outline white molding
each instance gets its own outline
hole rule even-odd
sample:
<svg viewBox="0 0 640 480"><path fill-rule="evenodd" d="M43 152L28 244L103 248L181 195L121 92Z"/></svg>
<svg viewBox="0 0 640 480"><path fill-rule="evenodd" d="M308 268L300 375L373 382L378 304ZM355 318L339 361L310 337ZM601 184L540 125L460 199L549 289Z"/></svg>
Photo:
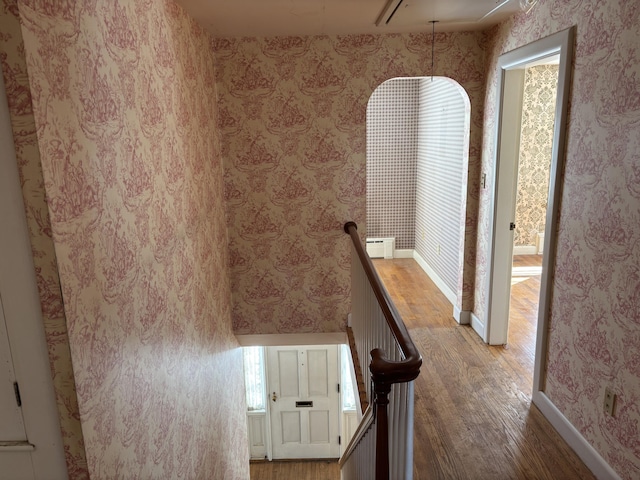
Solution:
<svg viewBox="0 0 640 480"><path fill-rule="evenodd" d="M486 332L485 323L478 318L472 311L471 313L470 318L470 324L474 331L480 336L483 341L487 341L485 339Z"/></svg>
<svg viewBox="0 0 640 480"><path fill-rule="evenodd" d="M414 258L414 250L412 249L396 249L394 252L394 258Z"/></svg>
<svg viewBox="0 0 640 480"><path fill-rule="evenodd" d="M0 285L5 322L12 355L15 378L19 383L22 400L22 413L28 442L34 446L31 452L13 454L5 453L1 455L30 455L34 479L52 478L67 479L68 475L48 351L31 247L18 171L4 80L0 74L0 224L2 228L0 232Z"/></svg>
<svg viewBox="0 0 640 480"><path fill-rule="evenodd" d="M242 346L285 346L308 345L319 345L342 344L347 343L347 336L345 332L337 332L333 333L290 334L267 334L245 335L235 335L241 347Z"/></svg>
<svg viewBox="0 0 640 480"><path fill-rule="evenodd" d="M494 141L495 151L493 175L493 187L489 217L490 230L488 255L489 279L487 286L486 325L486 341L491 344L501 344L506 342L508 310L504 296L509 294L506 288L510 283L511 256L506 265L500 263L504 258L504 236L508 234L506 227L513 217L507 218L512 212L506 212L507 208L504 197L498 198L498 178L503 185L507 172L501 172L501 157L508 162L511 154L503 148L509 142L503 142L503 134L508 141L510 136L503 130L503 126L511 124L503 114L513 112L513 108L506 108L505 95L504 91L506 86L513 86L513 82L506 82L507 76L526 67L531 62L556 55L560 57L551 165L549 177L549 190L544 243L543 270L540 292L538 332L546 332L539 339L536 355L534 381L541 375L539 348L546 348L546 333L548 324L545 313L549 311L549 305L552 289L550 274L553 270L555 259L555 240L557 236L558 215L562 188L561 173L564 165L569 94L571 85L571 67L573 59L573 48L576 27L574 26L533 42L501 55L495 66L498 73L498 79L496 103L496 128Z"/></svg>
<svg viewBox="0 0 640 480"><path fill-rule="evenodd" d="M513 249L513 255L529 255L536 254L538 253L537 246L525 245L523 246L514 246Z"/></svg>
<svg viewBox="0 0 640 480"><path fill-rule="evenodd" d="M545 417L585 464L599 480L621 480L621 478L572 424L568 420L546 395L543 391L535 391L532 400Z"/></svg>
<svg viewBox="0 0 640 480"><path fill-rule="evenodd" d="M414 250L413 253L413 257L416 261L441 291L450 302L455 306L456 300L456 295L427 263L421 256L418 252Z"/></svg>
<svg viewBox="0 0 640 480"><path fill-rule="evenodd" d="M464 311L462 310L458 307L454 305L453 310L453 316L454 318L458 323L462 325L466 325L470 324L471 320L471 311Z"/></svg>

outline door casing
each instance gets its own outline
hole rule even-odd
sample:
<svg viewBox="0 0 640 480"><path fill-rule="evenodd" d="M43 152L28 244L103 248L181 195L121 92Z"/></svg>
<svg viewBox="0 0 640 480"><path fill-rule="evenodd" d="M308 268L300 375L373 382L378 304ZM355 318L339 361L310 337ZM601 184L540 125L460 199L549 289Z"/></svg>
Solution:
<svg viewBox="0 0 640 480"><path fill-rule="evenodd" d="M27 440L20 448L0 444L0 473L11 472L11 478L60 479L68 478L58 414L55 398L41 308L18 171L4 81L0 74L0 226L0 294L15 377L19 385L22 402L21 408ZM10 455L28 456L31 463L33 476L24 477L11 470Z"/></svg>
<svg viewBox="0 0 640 480"><path fill-rule="evenodd" d="M548 328L548 317L552 291L552 278L555 260L558 215L560 206L562 185L561 181L566 148L567 113L570 89L570 76L575 35L575 26L501 55L498 60L498 100L495 148L496 156L493 183L491 230L489 242L491 246L488 261L490 266L487 299L487 314L483 339L493 346L507 343L508 321L508 306L510 289L511 261L504 261L504 246L510 244L510 253L513 247L513 235L508 226L512 206L501 204L499 194L501 181L514 182L513 173L501 168L509 163L506 159L502 163L503 147L506 143L504 126L508 120L508 107L503 100L509 71L522 68L529 63L551 56L559 55L558 83L552 153L544 244L543 269L541 280L534 374L534 396L543 390Z"/></svg>

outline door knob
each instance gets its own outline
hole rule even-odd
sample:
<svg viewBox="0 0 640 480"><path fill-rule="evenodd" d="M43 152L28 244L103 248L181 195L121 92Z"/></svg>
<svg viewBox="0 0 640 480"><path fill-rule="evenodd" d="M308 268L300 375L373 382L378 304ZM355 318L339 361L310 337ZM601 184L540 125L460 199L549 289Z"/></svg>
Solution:
<svg viewBox="0 0 640 480"><path fill-rule="evenodd" d="M277 399L277 397L276 392L273 392L272 395L272 400L274 403Z"/></svg>

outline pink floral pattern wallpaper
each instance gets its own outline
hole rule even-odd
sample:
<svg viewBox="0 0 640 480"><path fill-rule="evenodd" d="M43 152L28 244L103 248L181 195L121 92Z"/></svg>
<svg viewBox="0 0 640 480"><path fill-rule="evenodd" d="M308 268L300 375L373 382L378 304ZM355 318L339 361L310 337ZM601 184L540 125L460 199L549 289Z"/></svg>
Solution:
<svg viewBox="0 0 640 480"><path fill-rule="evenodd" d="M62 299L48 209L45 196L44 183L36 134L36 127L33 114L26 62L19 19L17 0L3 0L0 4L0 61L6 87L17 158L24 199L43 317L45 333L49 350L49 355L68 471L71 478L80 480L88 477L85 452L73 374L65 314Z"/></svg>
<svg viewBox="0 0 640 480"><path fill-rule="evenodd" d="M216 39L213 44L218 66L217 77L228 218L234 331L238 334L335 332L344 330L350 307L350 249L342 226L348 219L358 222L362 236L366 233L365 190L366 105L374 89L384 81L399 76L427 76L431 71L430 34L378 35ZM464 277L459 297L462 308L472 310L475 251L475 214L477 210L484 83L484 34L476 32L435 34L435 74L453 78L466 89L471 99L472 114L469 189Z"/></svg>
<svg viewBox="0 0 640 480"><path fill-rule="evenodd" d="M18 1L41 162L58 265L89 475L94 478L249 478L241 352L231 329L231 297L228 276L222 164L218 136L214 60L210 50L211 38L171 1Z"/></svg>
<svg viewBox="0 0 640 480"><path fill-rule="evenodd" d="M384 79L430 74L430 34L212 39L169 0L97 1L3 0L0 16L0 58L9 98L68 461L74 478L151 477L248 478L241 354L230 326L239 334L343 331L349 309L349 248L341 224L354 219L365 234L365 109L370 94ZM640 81L640 5L630 1L540 0L535 8L485 32L435 34L435 75L452 77L465 88L471 100L469 178L461 307L485 318L491 188L480 189L480 175L493 173L498 55L576 24L577 37L550 329L545 393L624 480L640 477ZM619 395L615 417L605 416L600 405L607 384ZM70 376L69 345L75 381ZM58 272L65 306L58 292ZM223 440L224 448L207 447Z"/></svg>
<svg viewBox="0 0 640 480"><path fill-rule="evenodd" d="M640 47L640 3L623 0L597 2L585 0L561 1L541 0L529 14L521 14L490 32L492 40L488 53L489 71L484 122L483 170L492 171L497 76L496 61L499 54L577 24L577 35L569 115L568 140L558 235L557 264L554 272L546 384L545 392L565 416L623 479L640 479ZM484 308L485 302L488 241L488 190L483 190L480 201L478 260L476 275L476 308ZM602 408L605 386L611 386L618 396L615 417L605 415Z"/></svg>

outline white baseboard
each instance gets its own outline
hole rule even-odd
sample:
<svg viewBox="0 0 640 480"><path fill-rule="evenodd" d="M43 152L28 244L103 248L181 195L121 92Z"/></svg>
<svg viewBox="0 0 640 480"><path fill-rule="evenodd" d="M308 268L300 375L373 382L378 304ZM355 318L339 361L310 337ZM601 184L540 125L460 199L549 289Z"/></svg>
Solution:
<svg viewBox="0 0 640 480"><path fill-rule="evenodd" d="M413 256L414 250L412 249L397 249L395 250L394 251L394 258L414 258Z"/></svg>
<svg viewBox="0 0 640 480"><path fill-rule="evenodd" d="M602 457L586 440L582 435L567 419L551 401L544 392L535 391L532 398L533 402L561 436L577 454L585 464L599 480L621 480L621 478L608 464Z"/></svg>
<svg viewBox="0 0 640 480"><path fill-rule="evenodd" d="M336 332L334 333L286 334L240 335L236 335L237 340L241 346L284 346L307 345L319 345L342 344L347 343L347 335L343 332Z"/></svg>
<svg viewBox="0 0 640 480"><path fill-rule="evenodd" d="M524 246L514 246L513 249L513 255L531 255L539 253L536 246L531 246L528 245Z"/></svg>
<svg viewBox="0 0 640 480"><path fill-rule="evenodd" d="M421 256L418 252L414 250L413 253L413 257L420 266L452 304L455 305L456 301L456 295L444 282L437 274L427 263Z"/></svg>
<svg viewBox="0 0 640 480"><path fill-rule="evenodd" d="M464 325L470 324L471 320L471 312L469 311L462 311L461 309L454 305L453 312L453 316L454 318L459 324Z"/></svg>
<svg viewBox="0 0 640 480"><path fill-rule="evenodd" d="M479 319L472 311L471 313L471 317L470 322L471 326L476 333L485 341L486 328L484 322Z"/></svg>

